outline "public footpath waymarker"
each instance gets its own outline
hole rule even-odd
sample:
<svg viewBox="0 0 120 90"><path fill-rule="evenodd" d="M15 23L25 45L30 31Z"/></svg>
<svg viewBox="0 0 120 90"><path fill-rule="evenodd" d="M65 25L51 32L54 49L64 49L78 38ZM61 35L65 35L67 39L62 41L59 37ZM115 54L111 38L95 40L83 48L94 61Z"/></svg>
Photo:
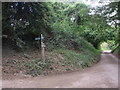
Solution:
<svg viewBox="0 0 120 90"><path fill-rule="evenodd" d="M41 37L39 37L35 38L36 41L41 39L39 38Z"/></svg>
<svg viewBox="0 0 120 90"><path fill-rule="evenodd" d="M41 33L41 37L34 38L36 39L34 40L39 41L39 44L41 43L41 54L43 60L45 61L45 45L43 41L44 38L42 34ZM40 45L39 45L39 46L40 46Z"/></svg>
<svg viewBox="0 0 120 90"><path fill-rule="evenodd" d="M36 37L35 40L38 41L38 46L40 50L40 42L41 44L40 40L41 40L40 36L38 37Z"/></svg>

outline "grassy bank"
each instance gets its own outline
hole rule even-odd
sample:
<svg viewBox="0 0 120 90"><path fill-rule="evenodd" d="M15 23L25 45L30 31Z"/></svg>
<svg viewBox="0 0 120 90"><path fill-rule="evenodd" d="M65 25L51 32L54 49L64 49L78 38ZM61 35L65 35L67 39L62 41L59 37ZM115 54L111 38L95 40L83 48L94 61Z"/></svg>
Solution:
<svg viewBox="0 0 120 90"><path fill-rule="evenodd" d="M26 70L25 73L28 74L29 74L33 76L42 75L46 75L51 74L60 73L68 71L72 71L92 66L100 60L100 51L96 50L91 44L84 40L81 40L79 44L74 48L70 47L63 48L61 47L55 48L48 52L47 53L45 62L41 59L38 58L33 60L29 60L29 62L27 61L22 62L22 64L25 70ZM77 51L75 48L78 48Z"/></svg>
<svg viewBox="0 0 120 90"><path fill-rule="evenodd" d="M120 59L120 46L118 45L119 46L115 48L112 52L112 53Z"/></svg>
<svg viewBox="0 0 120 90"><path fill-rule="evenodd" d="M4 55L3 53L3 74L13 74L18 73L22 71L25 74L35 76L42 75L46 75L59 73L81 69L92 66L100 60L100 51L96 49L88 42L85 39L76 37L70 37L73 35L67 34L61 34L60 32L60 35L63 35L59 38L54 38L53 40L49 40L45 42L46 46L45 54L46 56L46 60L44 61L41 59L40 50L31 48L29 50L25 50L21 52L13 52L13 54L10 53L10 55L6 54ZM8 51L6 52L11 52L11 49Z"/></svg>

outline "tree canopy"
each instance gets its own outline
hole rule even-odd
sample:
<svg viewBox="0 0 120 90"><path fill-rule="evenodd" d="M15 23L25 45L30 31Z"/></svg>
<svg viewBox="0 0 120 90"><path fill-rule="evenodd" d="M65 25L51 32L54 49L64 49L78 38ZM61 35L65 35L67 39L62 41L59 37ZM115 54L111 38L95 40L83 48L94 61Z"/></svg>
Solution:
<svg viewBox="0 0 120 90"><path fill-rule="evenodd" d="M2 33L3 31L3 38L5 38L4 36L7 35L7 39L8 39L14 42L16 46L21 47L26 43L25 41L25 37L22 36L24 36L28 37L30 41L34 41L34 38L42 33L45 37L49 38L47 39L53 38L57 40L60 40L64 33L66 37L63 38L71 37L72 38L76 37L80 37L84 38L92 44L96 48L98 48L100 43L104 41L111 40L115 40L118 45L118 43L119 17L118 18L120 2L113 2L107 5L101 7L93 8L90 7L82 3L74 2L7 2L2 4L3 8L1 9L5 12L2 13L2 20L3 28ZM92 15L91 12L95 12Z"/></svg>

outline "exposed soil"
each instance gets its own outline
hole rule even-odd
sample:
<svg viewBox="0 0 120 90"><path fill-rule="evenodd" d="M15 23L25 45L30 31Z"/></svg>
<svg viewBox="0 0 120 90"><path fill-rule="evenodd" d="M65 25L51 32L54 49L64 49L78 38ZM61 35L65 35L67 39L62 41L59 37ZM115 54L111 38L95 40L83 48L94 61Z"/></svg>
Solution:
<svg viewBox="0 0 120 90"><path fill-rule="evenodd" d="M79 69L80 71L80 69L92 66L98 62L100 60L95 60L95 59L88 64L90 65L86 65L86 63L83 67L81 64L81 60L80 62L74 62L76 63L74 66L74 63L69 61L69 60L65 62L64 56L61 56L63 55L59 53L54 55L50 55L52 54L48 51L47 50L45 51L46 59L45 66L44 63L41 58L41 54L39 53L41 53L39 49L29 49L29 50L27 49L23 51L17 52L19 51L14 50L9 47L4 46L3 48L2 55L2 79L5 80L9 80L18 78L16 79L22 79L34 76L43 75L54 75L62 73L74 71ZM40 68L40 69L37 68L41 67ZM38 67L35 67L36 66Z"/></svg>
<svg viewBox="0 0 120 90"><path fill-rule="evenodd" d="M22 79L18 78L22 76L22 74L20 74L15 76L17 77L12 80L3 80L2 83L2 87L5 88L118 88L118 59L113 55L109 53L110 54L102 54L101 57L101 61L97 64L92 67L83 69L83 70L73 72L69 73L66 73L57 75L41 76L35 77L31 77L21 78Z"/></svg>
<svg viewBox="0 0 120 90"><path fill-rule="evenodd" d="M35 60L33 59L39 58L41 57L40 52L40 50L36 49L30 50L32 49L22 52L18 52L14 50L9 48L10 47L6 48L8 47L3 47L2 56L2 78L5 79L15 79L16 77L20 79L25 78L28 76L29 77L31 76L23 74L25 73L25 70L22 64L23 61L28 61L32 59ZM26 55L30 55L27 57L25 57L25 53ZM30 56L30 58L28 57Z"/></svg>

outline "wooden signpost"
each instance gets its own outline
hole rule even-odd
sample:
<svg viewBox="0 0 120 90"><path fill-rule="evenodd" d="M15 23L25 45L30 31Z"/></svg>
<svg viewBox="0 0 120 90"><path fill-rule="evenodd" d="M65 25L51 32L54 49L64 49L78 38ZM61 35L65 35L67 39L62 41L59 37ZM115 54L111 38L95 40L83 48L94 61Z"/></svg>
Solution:
<svg viewBox="0 0 120 90"><path fill-rule="evenodd" d="M41 36L34 39L39 42L39 45L41 42L41 55L43 60L45 61L45 45L43 41L44 39L43 35L41 33ZM39 47L40 49L40 44Z"/></svg>
<svg viewBox="0 0 120 90"><path fill-rule="evenodd" d="M45 43L44 45L43 40L44 38L42 34L41 35L41 52L42 58L45 62Z"/></svg>

